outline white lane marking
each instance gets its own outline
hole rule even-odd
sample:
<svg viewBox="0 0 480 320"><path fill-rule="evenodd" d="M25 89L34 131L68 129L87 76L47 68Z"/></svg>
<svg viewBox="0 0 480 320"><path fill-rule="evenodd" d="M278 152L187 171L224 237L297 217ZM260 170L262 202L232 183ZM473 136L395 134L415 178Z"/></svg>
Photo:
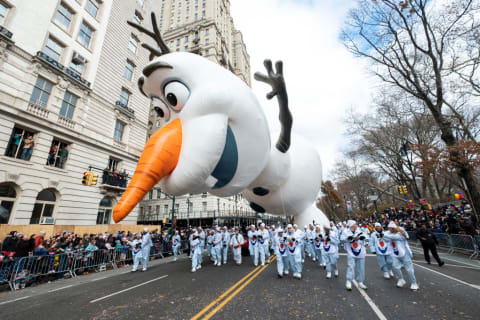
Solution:
<svg viewBox="0 0 480 320"><path fill-rule="evenodd" d="M376 255L374 254L366 254L367 257L376 257ZM338 255L342 256L346 256L349 254L345 253L338 253Z"/></svg>
<svg viewBox="0 0 480 320"><path fill-rule="evenodd" d="M359 291L362 296L367 302L380 320L387 320L387 318L385 316L374 302L367 294L364 290L359 287L355 279L352 282Z"/></svg>
<svg viewBox="0 0 480 320"><path fill-rule="evenodd" d="M2 305L13 302L26 299L30 297L31 296L26 296L24 297L23 297L7 301L3 302L0 302L0 305Z"/></svg>
<svg viewBox="0 0 480 320"><path fill-rule="evenodd" d="M480 290L480 286L465 282L465 281L458 279L442 273L420 265L415 263L412 263L418 267L425 269L429 271L443 276L450 279L458 282L465 285L469 286L478 290Z"/></svg>
<svg viewBox="0 0 480 320"><path fill-rule="evenodd" d="M107 298L114 296L119 294L136 288L147 284L164 278L168 276L169 275L166 275L159 277L145 282L134 286L120 291L116 292L100 298L90 301L90 303L94 303Z"/></svg>
<svg viewBox="0 0 480 320"><path fill-rule="evenodd" d="M463 266L461 265L445 264L443 265L448 266L463 268L473 269L476 270L480 270L480 267ZM427 264L427 262L416 260L411 260L414 262L425 264Z"/></svg>
<svg viewBox="0 0 480 320"><path fill-rule="evenodd" d="M472 263L468 263L463 261L451 258L445 257L444 254L441 254L442 261L443 260L447 260L466 265L474 267L480 267L480 263L476 264ZM423 251L417 248L412 248L411 246L411 249L420 255L424 256L423 255Z"/></svg>
<svg viewBox="0 0 480 320"><path fill-rule="evenodd" d="M92 282L104 279L108 278L106 275L105 277L95 278L97 279L93 279L89 282Z"/></svg>
<svg viewBox="0 0 480 320"><path fill-rule="evenodd" d="M48 291L49 293L52 292L58 291L64 289L72 287L74 285L69 285L64 287L53 289Z"/></svg>

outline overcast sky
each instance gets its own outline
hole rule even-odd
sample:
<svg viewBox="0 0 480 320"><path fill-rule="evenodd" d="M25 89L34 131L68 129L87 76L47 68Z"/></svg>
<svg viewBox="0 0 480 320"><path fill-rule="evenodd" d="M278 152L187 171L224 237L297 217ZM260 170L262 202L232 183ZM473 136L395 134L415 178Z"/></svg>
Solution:
<svg viewBox="0 0 480 320"><path fill-rule="evenodd" d="M264 109L272 130L279 130L277 99L269 101L264 97L268 91L267 85L253 80L253 74L257 71L264 71L263 60L269 57L272 61L283 60L285 77L289 96L289 103L294 119L293 131L307 138L317 147L323 162L324 178L328 176L335 160L341 157L341 150L348 149L348 143L343 135L345 128L343 121L347 109L352 108L366 110L370 100L369 83L371 79L359 60L355 58L344 48L339 39L339 33L349 8L354 4L354 0L231 0L231 12L236 28L242 31L250 58L252 73L252 87Z"/></svg>

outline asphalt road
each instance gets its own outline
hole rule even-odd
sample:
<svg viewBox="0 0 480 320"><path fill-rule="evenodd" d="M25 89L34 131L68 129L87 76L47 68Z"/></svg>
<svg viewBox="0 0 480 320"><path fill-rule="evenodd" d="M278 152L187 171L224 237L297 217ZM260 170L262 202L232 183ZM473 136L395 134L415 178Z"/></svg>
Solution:
<svg viewBox="0 0 480 320"><path fill-rule="evenodd" d="M237 266L231 263L217 268L206 262L203 268L195 273L190 273L190 260L184 259L174 262L152 265L147 272L132 273L116 271L64 280L53 285L41 285L34 289L20 290L13 294L7 293L0 294L0 319L148 319L197 319L406 319L477 319L480 312L480 266L450 261L443 267L425 264L422 255L415 254L415 273L421 290L415 292L409 291L408 286L396 289L394 280L384 280L373 255L366 258L366 291L355 288L350 293L345 290L346 257L342 255L339 260L340 278L326 279L324 269L308 259L304 266L303 278L299 280L289 277L278 279L276 275L276 262L264 267L254 268L249 258L245 256L243 265Z"/></svg>

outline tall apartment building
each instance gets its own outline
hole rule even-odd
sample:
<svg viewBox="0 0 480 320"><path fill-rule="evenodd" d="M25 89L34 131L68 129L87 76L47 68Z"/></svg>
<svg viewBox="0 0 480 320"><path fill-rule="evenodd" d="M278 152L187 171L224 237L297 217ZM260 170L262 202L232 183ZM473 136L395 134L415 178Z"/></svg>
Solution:
<svg viewBox="0 0 480 320"><path fill-rule="evenodd" d="M104 167L132 174L145 143L150 103L137 89L136 82L144 65L148 63L148 53L138 45L144 36L126 24L126 20L135 20L140 23L149 15L156 0L0 0L0 223L23 224L93 225L111 223L111 211L125 189L126 180L107 169L102 177ZM81 185L83 173L91 168L101 175L96 186ZM136 210L121 223L137 224Z"/></svg>
<svg viewBox="0 0 480 320"><path fill-rule="evenodd" d="M235 29L233 20L230 14L230 0L162 0L160 6L155 8L163 39L172 52L179 51L185 51L201 55L231 71L250 86L251 80L250 59L241 32ZM169 196L162 193L160 188L155 188L144 199L140 204L140 212L138 218L138 222L143 224L165 222L170 220L172 210L174 210L178 225L182 226L191 225L211 225L213 221L230 224L241 223L255 223L258 217L242 195L225 198L217 197L211 194L189 195L176 198L175 203ZM159 117L151 109L148 127L148 134L147 138L164 125L163 119ZM281 218L265 214L260 217L265 221L274 222Z"/></svg>

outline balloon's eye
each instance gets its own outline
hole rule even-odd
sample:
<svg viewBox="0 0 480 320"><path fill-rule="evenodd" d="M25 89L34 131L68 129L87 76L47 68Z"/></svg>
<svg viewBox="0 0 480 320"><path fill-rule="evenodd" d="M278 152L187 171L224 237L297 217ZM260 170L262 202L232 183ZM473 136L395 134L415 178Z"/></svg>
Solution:
<svg viewBox="0 0 480 320"><path fill-rule="evenodd" d="M188 87L181 82L174 80L164 85L164 96L169 105L174 111L178 111L182 110L188 99L190 94Z"/></svg>

